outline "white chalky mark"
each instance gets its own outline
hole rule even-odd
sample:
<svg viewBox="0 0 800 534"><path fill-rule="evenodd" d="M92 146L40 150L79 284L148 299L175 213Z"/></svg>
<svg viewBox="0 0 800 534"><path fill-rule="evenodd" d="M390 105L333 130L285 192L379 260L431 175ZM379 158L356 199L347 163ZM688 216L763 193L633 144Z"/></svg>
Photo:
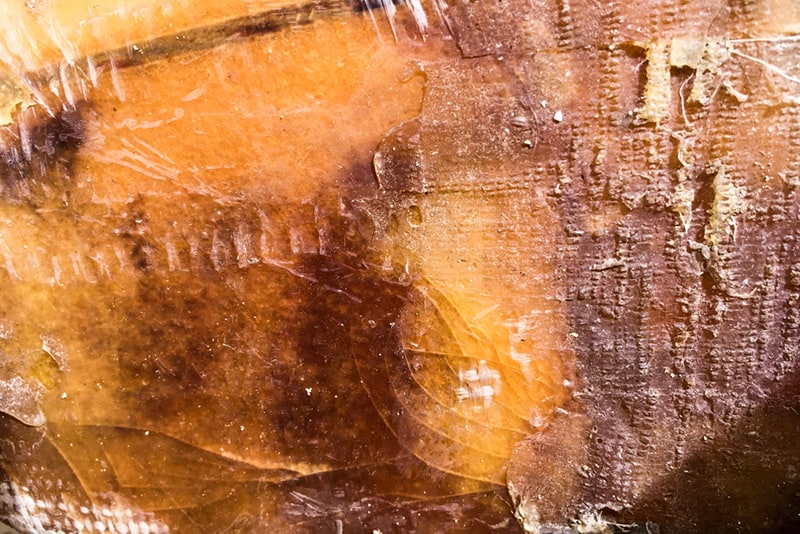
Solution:
<svg viewBox="0 0 800 534"><path fill-rule="evenodd" d="M98 277L104 277L109 280L113 279L109 264L106 260L105 256L102 251L98 251L93 255L89 257L94 263L96 267Z"/></svg>
<svg viewBox="0 0 800 534"><path fill-rule="evenodd" d="M25 380L17 375L8 380L0 380L0 412L11 416L23 423L30 426L39 426L44 425L46 421L45 416L39 405L39 401L45 390L44 386L36 379ZM35 504L31 498L31 505Z"/></svg>
<svg viewBox="0 0 800 534"><path fill-rule="evenodd" d="M130 263L127 255L125 250L118 246L114 246L114 254L118 261L120 271L124 271L129 267Z"/></svg>
<svg viewBox="0 0 800 534"><path fill-rule="evenodd" d="M167 256L168 271L173 272L181 269L180 261L177 249L172 240L168 238L164 243L165 249Z"/></svg>
<svg viewBox="0 0 800 534"><path fill-rule="evenodd" d="M475 409L487 409L491 406L492 398L500 393L500 375L498 371L489 368L485 360L480 360L476 369L474 366L465 371L459 370L459 386L456 390L456 396L460 402L468 401L472 401Z"/></svg>
<svg viewBox="0 0 800 534"><path fill-rule="evenodd" d="M239 268L245 268L250 264L257 263L259 260L257 256L253 250L252 237L251 233L245 224L240 224L233 236L234 242L234 246L237 256L237 263Z"/></svg>
<svg viewBox="0 0 800 534"><path fill-rule="evenodd" d="M223 270L226 265L226 259L228 256L228 248L219 235L219 232L214 231L212 240L210 257L214 270L218 272Z"/></svg>
<svg viewBox="0 0 800 534"><path fill-rule="evenodd" d="M59 261L57 257L53 256L51 261L53 268L53 276L51 281L51 285L62 285L62 274L63 272Z"/></svg>
<svg viewBox="0 0 800 534"><path fill-rule="evenodd" d="M18 485L14 482L0 482L0 517L14 528L23 532L51 533L76 532L107 532L168 534L169 529L166 525L152 519L152 515L133 510L129 507L116 505L108 506L80 506L62 501L56 502L33 498L36 482L31 481L29 485ZM57 510L68 515L61 521L50 517Z"/></svg>
<svg viewBox="0 0 800 534"><path fill-rule="evenodd" d="M40 336L41 342L41 349L51 357L61 371L68 371L69 369L66 352L64 345L56 339L48 336Z"/></svg>
<svg viewBox="0 0 800 534"><path fill-rule="evenodd" d="M20 280L22 279L18 274L14 265L12 253L6 243L0 240L0 255L2 255L5 262L5 268L10 277Z"/></svg>

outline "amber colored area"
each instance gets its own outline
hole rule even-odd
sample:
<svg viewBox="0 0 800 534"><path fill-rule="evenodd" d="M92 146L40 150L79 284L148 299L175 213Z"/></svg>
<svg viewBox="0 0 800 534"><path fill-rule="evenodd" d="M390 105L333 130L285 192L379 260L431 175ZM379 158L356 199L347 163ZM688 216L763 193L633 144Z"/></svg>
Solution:
<svg viewBox="0 0 800 534"><path fill-rule="evenodd" d="M421 115L428 77L424 66L458 54L436 26L423 43L411 22L398 18L398 40L394 39L383 14L344 12L303 25L232 40L229 45L162 56L124 68L104 64L95 79L60 78L64 108L76 107L59 126L81 142L67 164L57 163L44 179L12 192L0 211L5 292L0 304L4 379L18 375L45 385L39 404L47 425L22 429L18 421L5 420L3 430L37 445L6 454L8 478L33 496L62 524L116 517L128 507L140 520L181 532L227 528L309 528L313 524L336 525L338 511L317 509L331 491L344 508L373 501L408 513L423 503L426 517L463 500L449 521L498 518L513 526L503 485L505 464L517 443L545 428L571 388L572 365L563 305L553 298L555 264L544 252L559 245L557 213L538 205L522 234L495 221L516 208L499 198L472 214L462 200L396 204L373 168L373 159L387 133ZM250 2L209 3L207 10L185 2L93 5L84 12L71 3L54 2L30 8L10 2L28 28L59 29L47 36L29 32L41 49L11 51L30 69L42 69L59 54L85 55L271 7ZM542 245L541 253L497 259L496 236L508 243L530 238ZM48 124L46 114L33 107L27 114ZM522 285L512 282L518 268L526 269ZM48 493L56 479L70 489ZM5 44L31 46L10 36ZM497 278L498 264L510 274Z"/></svg>
<svg viewBox="0 0 800 534"><path fill-rule="evenodd" d="M0 25L0 31L9 38L5 42L7 52L18 58L27 69L32 70L65 60L74 61L82 57L122 48L157 37L175 34L198 27L209 26L225 21L281 9L294 9L299 3L280 0L227 0L223 2L175 0L156 2L149 0L107 0L96 2L81 0L59 0L28 2L9 0L0 7L3 16Z"/></svg>
<svg viewBox="0 0 800 534"><path fill-rule="evenodd" d="M0 58L13 73L2 85L38 101L0 128L0 515L22 530L193 532L482 532L487 531L796 532L800 511L800 215L800 5L794 0L493 0L420 3L410 0L367 11L336 3L295 6L243 3L88 4L85 9L54 1L4 2L0 8Z"/></svg>
<svg viewBox="0 0 800 534"><path fill-rule="evenodd" d="M244 198L258 202L275 196L298 201L336 184L344 168L367 160L383 133L392 125L418 114L424 80L406 51L376 42L375 29L365 17L350 16L341 20L313 24L305 28L272 34L196 56L176 57L139 68L119 71L116 82L106 75L96 90L89 113L95 116L88 145L78 163L80 171L75 188L95 202L127 201L144 189L153 192L209 195L232 202Z"/></svg>

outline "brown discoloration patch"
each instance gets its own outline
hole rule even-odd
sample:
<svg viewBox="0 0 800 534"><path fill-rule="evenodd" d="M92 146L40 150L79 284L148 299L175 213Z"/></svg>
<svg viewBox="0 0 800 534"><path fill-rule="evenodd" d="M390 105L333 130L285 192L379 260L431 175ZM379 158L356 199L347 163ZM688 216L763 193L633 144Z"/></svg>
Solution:
<svg viewBox="0 0 800 534"><path fill-rule="evenodd" d="M85 129L84 120L79 109L60 110L55 116L51 116L41 107L34 105L16 114L12 123L0 127L0 198L5 203L29 202L35 205L41 204L49 197L57 197L69 182L72 175L72 163L85 138Z"/></svg>
<svg viewBox="0 0 800 534"><path fill-rule="evenodd" d="M649 519L674 530L779 528L796 513L796 504L782 493L768 505L741 488L744 477L760 478L794 492L797 436L792 414L797 408L796 360L800 331L797 261L798 110L791 75L797 67L797 41L767 42L776 29L760 2L677 3L651 0L631 4L573 0L557 2L466 3L442 7L460 54L433 30L423 53L402 38L399 47L378 45L370 20L353 18L277 33L100 77L88 122L93 135L74 158L69 209L32 214L29 206L2 205L3 316L29 334L40 328L62 340L70 353L70 373L56 372L42 406L50 422L45 438L59 448L42 452L36 467L68 464L95 501L111 490L179 530L348 528L421 530L447 526L473 512L494 529L512 528L511 506L530 531L538 524L561 527L582 514L630 523ZM693 37L731 55L672 63L667 48ZM709 479L736 499L718 498L713 515L697 489L675 498L687 483L704 489L705 464L720 471ZM151 478L137 477L129 455L153 431ZM188 456L213 485L175 467ZM516 500L503 502L493 488L505 478ZM3 350L27 351L31 340L22 335ZM30 463L18 462L16 477L36 472ZM38 440L9 421L8 433Z"/></svg>

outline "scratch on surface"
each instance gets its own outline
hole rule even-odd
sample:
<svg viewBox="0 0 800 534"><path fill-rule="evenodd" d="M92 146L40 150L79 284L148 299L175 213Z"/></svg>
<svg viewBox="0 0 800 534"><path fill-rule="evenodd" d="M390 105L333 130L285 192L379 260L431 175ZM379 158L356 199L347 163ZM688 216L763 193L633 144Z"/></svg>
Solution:
<svg viewBox="0 0 800 534"><path fill-rule="evenodd" d="M127 168L150 178L163 181L176 179L180 173L179 169L173 165L167 165L153 160L142 154L134 145L127 143L126 148L115 150L111 150L104 153L97 153L92 156L97 162L121 166Z"/></svg>
<svg viewBox="0 0 800 534"><path fill-rule="evenodd" d="M120 101L123 102L126 100L126 96L124 87L121 81L116 63L113 57L109 57L110 73L113 87Z"/></svg>
<svg viewBox="0 0 800 534"><path fill-rule="evenodd" d="M62 285L62 275L63 271L60 264L59 260L57 256L53 256L52 259L53 275L51 283L53 285Z"/></svg>
<svg viewBox="0 0 800 534"><path fill-rule="evenodd" d="M205 88L200 87L194 90L184 96L181 100L185 102L189 102L195 100L201 96L205 93Z"/></svg>
<svg viewBox="0 0 800 534"><path fill-rule="evenodd" d="M113 279L109 264L106 260L105 256L102 251L97 251L94 255L87 257L95 264L97 271L98 277L104 277L110 280Z"/></svg>
<svg viewBox="0 0 800 534"><path fill-rule="evenodd" d="M363 303L362 299L342 289L321 282L313 276L302 272L292 267L288 262L284 262L272 259L262 258L262 262L267 265L283 270L297 277L319 285L325 289L332 292L346 297L356 303Z"/></svg>
<svg viewBox="0 0 800 534"><path fill-rule="evenodd" d="M40 19L40 28L43 29L50 39L52 43L56 45L63 57L65 62L71 65L81 56L76 42L68 36L59 22L55 17L48 16L43 20Z"/></svg>
<svg viewBox="0 0 800 534"><path fill-rule="evenodd" d="M12 255L10 250L8 246L4 241L0 240L0 254L3 258L5 262L5 268L9 275L14 279L21 280L21 278L17 272L15 268Z"/></svg>

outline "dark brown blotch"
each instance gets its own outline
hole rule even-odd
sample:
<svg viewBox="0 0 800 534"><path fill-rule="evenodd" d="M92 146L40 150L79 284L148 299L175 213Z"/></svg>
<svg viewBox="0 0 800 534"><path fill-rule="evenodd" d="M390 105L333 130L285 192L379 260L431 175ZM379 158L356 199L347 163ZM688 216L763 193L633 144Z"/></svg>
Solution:
<svg viewBox="0 0 800 534"><path fill-rule="evenodd" d="M63 109L52 115L37 104L17 113L12 123L0 127L0 198L8 202L32 201L37 195L53 196L58 194L54 187L62 186L69 180L71 173L70 169L74 158L86 137L85 123L81 115L81 104L77 108Z"/></svg>

